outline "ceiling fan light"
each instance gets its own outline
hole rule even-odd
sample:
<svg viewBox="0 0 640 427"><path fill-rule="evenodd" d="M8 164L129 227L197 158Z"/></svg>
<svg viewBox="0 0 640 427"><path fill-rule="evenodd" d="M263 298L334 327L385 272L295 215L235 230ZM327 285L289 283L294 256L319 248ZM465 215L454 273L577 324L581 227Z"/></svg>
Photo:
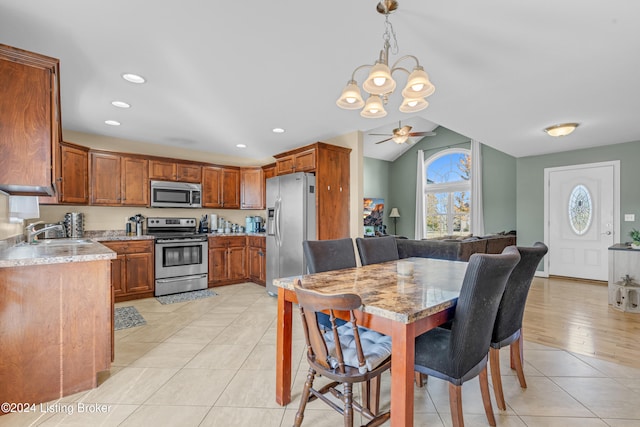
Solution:
<svg viewBox="0 0 640 427"><path fill-rule="evenodd" d="M365 104L362 98L361 93L356 81L350 80L339 98L335 103L341 108L350 110L362 108Z"/></svg>
<svg viewBox="0 0 640 427"><path fill-rule="evenodd" d="M410 113L420 111L428 107L429 103L423 98L409 98L405 97L399 109L402 112L406 113Z"/></svg>
<svg viewBox="0 0 640 427"><path fill-rule="evenodd" d="M363 89L373 95L379 95L393 92L396 86L396 82L392 79L391 73L388 66L381 62L377 62L372 68L367 78L363 84Z"/></svg>
<svg viewBox="0 0 640 427"><path fill-rule="evenodd" d="M572 133L579 125L578 123L565 123L563 124L554 125L546 128L543 130L549 135L555 137L559 137L566 136Z"/></svg>
<svg viewBox="0 0 640 427"><path fill-rule="evenodd" d="M367 100L363 110L361 111L360 116L367 118L378 118L386 116L387 112L384 110L384 106L381 98L377 95L371 95Z"/></svg>
<svg viewBox="0 0 640 427"><path fill-rule="evenodd" d="M427 74L421 66L416 66L413 71L409 76L407 83L401 94L406 98L423 98L429 96L435 92L435 87L430 81Z"/></svg>
<svg viewBox="0 0 640 427"><path fill-rule="evenodd" d="M392 139L395 143L400 144L404 143L408 140L409 136L408 134L404 135L399 134L393 136Z"/></svg>

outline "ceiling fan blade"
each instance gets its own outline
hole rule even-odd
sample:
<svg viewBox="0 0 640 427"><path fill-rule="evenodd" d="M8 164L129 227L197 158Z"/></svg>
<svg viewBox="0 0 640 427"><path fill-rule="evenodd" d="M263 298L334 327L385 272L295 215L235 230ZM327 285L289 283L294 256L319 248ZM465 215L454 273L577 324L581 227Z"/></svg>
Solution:
<svg viewBox="0 0 640 427"><path fill-rule="evenodd" d="M372 136L391 136L391 134L383 134L375 133L371 133L367 135Z"/></svg>
<svg viewBox="0 0 640 427"><path fill-rule="evenodd" d="M437 134L434 132L412 132L408 134L410 135L408 136L433 136Z"/></svg>
<svg viewBox="0 0 640 427"><path fill-rule="evenodd" d="M375 144L379 144L390 140L393 138L389 138L385 139L381 141L375 143Z"/></svg>

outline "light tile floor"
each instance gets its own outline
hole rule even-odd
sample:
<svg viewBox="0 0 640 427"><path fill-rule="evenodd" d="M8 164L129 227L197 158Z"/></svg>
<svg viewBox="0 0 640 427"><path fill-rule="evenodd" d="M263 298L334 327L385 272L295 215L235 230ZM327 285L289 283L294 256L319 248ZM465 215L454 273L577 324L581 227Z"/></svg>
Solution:
<svg viewBox="0 0 640 427"><path fill-rule="evenodd" d="M275 403L275 339L276 299L267 295L263 286L247 283L214 289L219 295L207 299L161 306L154 298L117 304L121 306L134 305L147 321L147 325L116 332L116 359L110 372L101 375L101 385L96 389L66 397L60 401L37 407L35 412L0 416L0 427L9 426L249 426L273 427L292 425L307 369L299 321L294 317L294 368L293 402L285 408ZM532 343L525 342L525 372L529 388L522 390L508 364L508 350L501 353L504 390L508 408L499 412L493 403L498 425L506 427L537 426L560 427L640 427L640 370ZM447 383L431 378L425 388L415 390L415 426L451 426ZM467 427L487 425L477 379L463 386L463 405ZM308 404L303 425L317 427L342 425L341 416L318 401ZM389 381L383 380L382 402L388 409Z"/></svg>

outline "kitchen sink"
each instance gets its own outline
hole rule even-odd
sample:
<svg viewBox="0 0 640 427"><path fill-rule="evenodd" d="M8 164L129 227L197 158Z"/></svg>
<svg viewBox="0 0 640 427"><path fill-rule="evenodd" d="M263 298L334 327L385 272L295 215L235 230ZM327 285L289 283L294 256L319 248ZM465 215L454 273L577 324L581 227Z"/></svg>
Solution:
<svg viewBox="0 0 640 427"><path fill-rule="evenodd" d="M60 238L58 239L44 239L31 243L32 245L43 246L62 246L79 245L83 245L95 243L91 239L81 238Z"/></svg>

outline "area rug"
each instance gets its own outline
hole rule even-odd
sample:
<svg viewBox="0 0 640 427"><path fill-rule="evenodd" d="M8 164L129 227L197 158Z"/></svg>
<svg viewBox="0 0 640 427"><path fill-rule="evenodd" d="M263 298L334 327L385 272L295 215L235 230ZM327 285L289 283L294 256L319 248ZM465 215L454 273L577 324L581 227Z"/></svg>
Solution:
<svg viewBox="0 0 640 427"><path fill-rule="evenodd" d="M208 289L203 290L193 291L188 292L156 297L157 300L162 304L169 304L188 301L205 298L211 297L217 295L216 293Z"/></svg>
<svg viewBox="0 0 640 427"><path fill-rule="evenodd" d="M145 325L146 323L145 319L140 314L135 307L131 306L124 307L119 307L115 308L114 313L114 330L118 330Z"/></svg>

